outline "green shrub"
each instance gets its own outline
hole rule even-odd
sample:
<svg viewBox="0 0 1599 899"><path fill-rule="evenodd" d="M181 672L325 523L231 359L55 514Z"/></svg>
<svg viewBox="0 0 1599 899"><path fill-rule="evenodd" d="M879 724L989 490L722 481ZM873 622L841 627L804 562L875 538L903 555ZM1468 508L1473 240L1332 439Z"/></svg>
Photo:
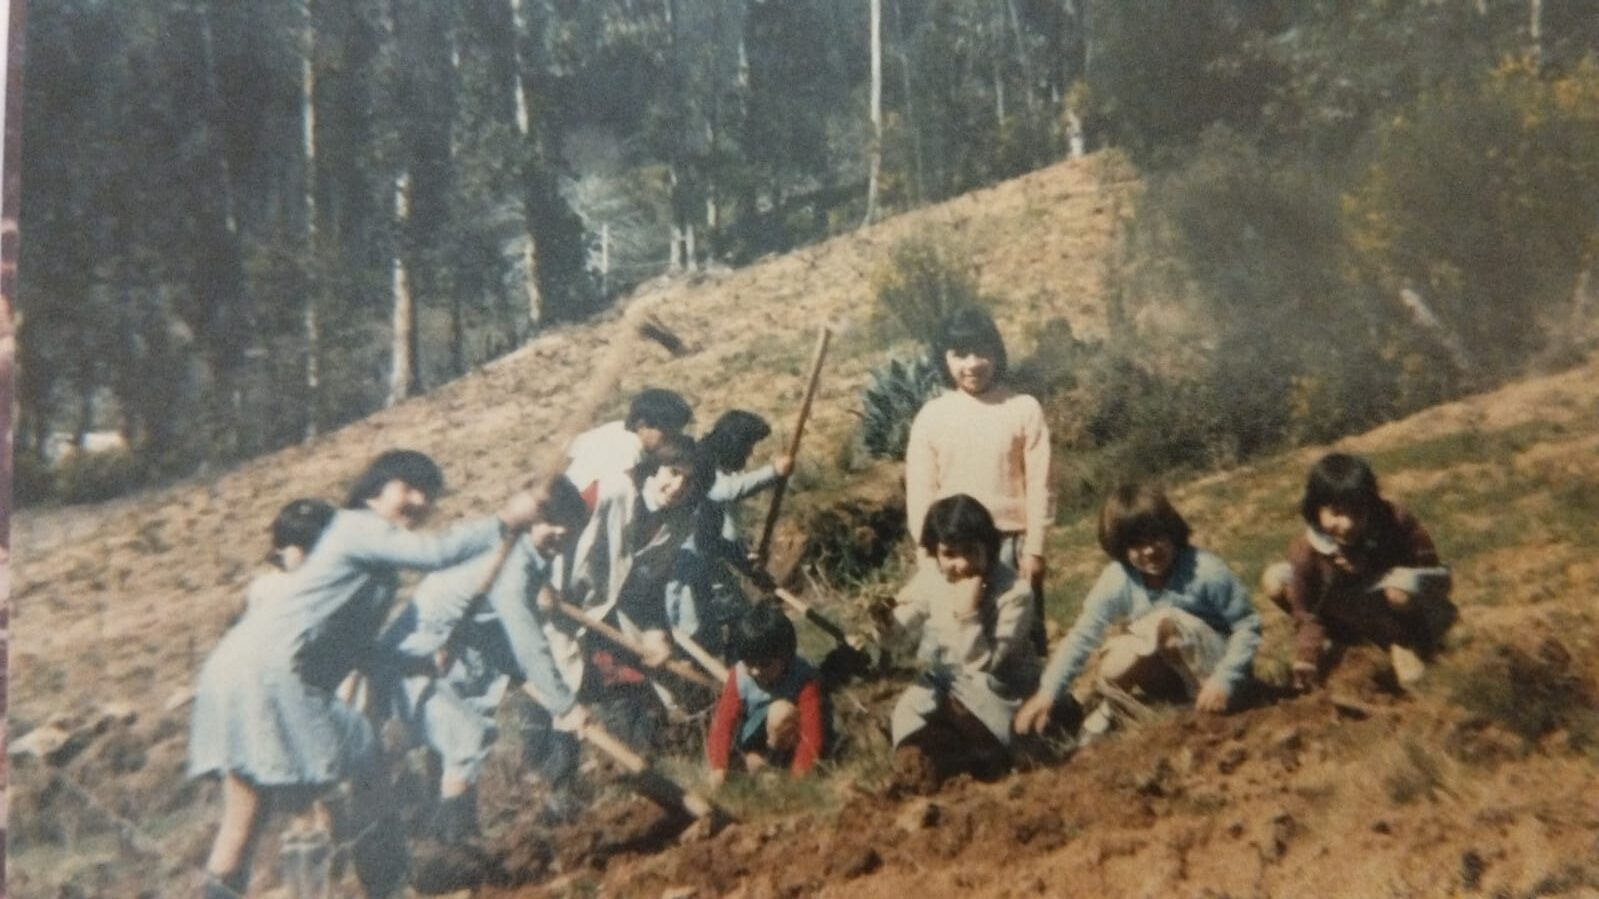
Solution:
<svg viewBox="0 0 1599 899"><path fill-rule="evenodd" d="M919 409L941 390L942 382L934 365L924 356L919 355L908 360L892 359L872 372L867 386L863 389L861 421L858 432L860 443L869 455L898 461L905 456L911 424Z"/></svg>
<svg viewBox="0 0 1599 899"><path fill-rule="evenodd" d="M54 476L48 464L36 453L24 450L16 453L13 460L13 472L12 495L15 506L22 507L48 500L54 494Z"/></svg>
<svg viewBox="0 0 1599 899"><path fill-rule="evenodd" d="M91 453L81 452L70 455L58 465L55 474L56 492L65 503L98 502L126 494L141 485L143 473L138 460L124 448Z"/></svg>
<svg viewBox="0 0 1599 899"><path fill-rule="evenodd" d="M932 342L942 321L952 313L964 307L986 305L979 293L973 264L963 251L922 234L898 241L890 250L888 262L874 273L871 282L878 314L896 325L906 335L925 343Z"/></svg>

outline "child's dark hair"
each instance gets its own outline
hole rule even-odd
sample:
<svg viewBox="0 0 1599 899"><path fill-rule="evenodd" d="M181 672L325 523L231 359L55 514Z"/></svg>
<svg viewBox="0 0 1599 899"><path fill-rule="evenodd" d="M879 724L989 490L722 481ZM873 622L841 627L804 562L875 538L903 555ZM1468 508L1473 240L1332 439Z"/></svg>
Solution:
<svg viewBox="0 0 1599 899"><path fill-rule="evenodd" d="M1330 453L1318 460L1310 469L1300 505L1301 516L1312 527L1318 526L1318 512L1322 507L1331 506L1356 512L1367 512L1380 508L1383 503L1376 475L1364 458L1343 453Z"/></svg>
<svg viewBox="0 0 1599 899"><path fill-rule="evenodd" d="M752 412L735 409L724 413L717 419L710 432L699 441L699 448L719 469L733 471L743 467L747 463L749 454L753 447L771 434L771 427L764 418Z"/></svg>
<svg viewBox="0 0 1599 899"><path fill-rule="evenodd" d="M634 483L640 486L661 467L670 467L683 469L689 472L685 487L687 504L696 504L709 490L715 478L715 467L711 460L704 454L697 451L696 441L687 435L668 433L658 447L646 453L633 471Z"/></svg>
<svg viewBox="0 0 1599 899"><path fill-rule="evenodd" d="M773 602L760 602L751 606L749 610L735 622L731 637L735 660L747 663L778 659L793 659L797 648L797 638L794 626L784 613Z"/></svg>
<svg viewBox="0 0 1599 899"><path fill-rule="evenodd" d="M1142 484L1124 484L1111 492L1102 506L1098 523L1098 540L1103 550L1114 560L1124 561L1130 547L1148 544L1162 537L1169 538L1177 549L1189 546L1191 529L1160 488Z"/></svg>
<svg viewBox="0 0 1599 899"><path fill-rule="evenodd" d="M551 478L546 487L546 493L541 503L538 515L539 519L545 523L565 526L571 530L580 530L587 522L590 516L590 512L579 490L569 478L562 474Z"/></svg>
<svg viewBox="0 0 1599 899"><path fill-rule="evenodd" d="M271 525L272 554L268 557L276 563L280 553L284 548L297 547L309 555L335 513L335 509L331 504L319 499L301 498L289 502L278 512Z"/></svg>
<svg viewBox="0 0 1599 899"><path fill-rule="evenodd" d="M979 307L965 307L949 315L941 324L932 346L932 363L943 379L946 386L955 387L946 362L946 354L954 350L958 355L975 354L990 359L993 365L993 377L996 382L1005 379L1008 369L1008 359L1003 340L992 318Z"/></svg>
<svg viewBox="0 0 1599 899"><path fill-rule="evenodd" d="M645 388L631 400L624 424L627 430L634 431L641 426L652 427L668 433L682 432L693 418L692 409L685 399L674 391L661 388Z"/></svg>
<svg viewBox="0 0 1599 899"><path fill-rule="evenodd" d="M919 544L931 555L936 556L939 544L948 546L979 545L986 549L990 563L996 562L1002 536L994 522L991 514L981 502L966 494L956 494L933 502L925 515Z"/></svg>
<svg viewBox="0 0 1599 899"><path fill-rule="evenodd" d="M346 503L346 508L363 508L368 500L377 496L389 481L398 480L421 491L432 501L443 491L444 479L442 471L430 457L419 451L399 449L386 451L373 460L351 488Z"/></svg>

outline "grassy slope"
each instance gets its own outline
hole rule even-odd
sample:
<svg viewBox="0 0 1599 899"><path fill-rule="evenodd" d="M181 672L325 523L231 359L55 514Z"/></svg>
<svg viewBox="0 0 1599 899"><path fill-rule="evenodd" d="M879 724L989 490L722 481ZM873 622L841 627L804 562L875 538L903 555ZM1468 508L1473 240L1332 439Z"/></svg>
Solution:
<svg viewBox="0 0 1599 899"><path fill-rule="evenodd" d="M1375 690L1368 676L1381 658L1351 658L1327 691L1208 720L1174 709L1145 731L1121 735L1059 764L992 784L958 783L937 797L934 816L840 782L819 810L792 816L793 796L774 814L739 793L739 809L754 818L713 839L560 882L549 894L593 888L607 894L648 895L687 885L710 895L947 895L1294 896L1599 895L1599 705L1599 613L1592 600L1599 586L1599 360L1578 369L1437 408L1338 444L1373 459L1389 494L1417 510L1455 570L1462 617L1448 639L1449 651L1410 698ZM1252 581L1297 528L1296 496L1317 447L1181 486L1174 492L1201 544L1218 550ZM1069 622L1079 591L1103 564L1086 521L1058 528L1054 538L1056 617ZM1267 636L1256 670L1267 679L1279 676L1288 656L1287 616L1263 607ZM1339 711L1331 696L1356 699L1365 712Z"/></svg>
<svg viewBox="0 0 1599 899"><path fill-rule="evenodd" d="M337 499L369 457L395 445L423 449L441 460L452 491L441 504L440 521L489 510L527 473L522 469L560 425L615 330L615 319L558 330L472 375L319 439L220 474L96 507L32 511L17 522L12 691L13 737L54 715L84 716L106 701L128 701L141 715L127 742L141 757L118 771L103 758L81 759L66 773L86 784L101 802L151 829L163 857L195 860L211 812L194 804L210 790L180 786L186 712L162 712L162 701L186 684L231 619L266 548L266 528L277 507L299 495ZM872 320L868 279L894 241L910 233L928 233L959 243L972 254L984 291L1009 298L1000 318L1009 337L1026 349L1035 325L1052 316L1065 317L1080 334L1103 330L1099 297L1102 255L1130 189L1123 168L1092 159L1061 165L745 269L645 288L663 320L698 350L681 360L647 349L626 374L613 414L632 391L646 384L675 387L694 401L702 425L734 405L769 415L783 435L797 406L817 325L830 322L838 333L808 434L799 483L841 488L836 464L852 430L858 390L888 348ZM103 828L104 816L53 794L37 765L15 770L18 812L12 834L15 848L72 840L76 865L91 865L116 849L51 824L64 815L86 834ZM18 896L50 892L45 884L73 876L41 851L19 857L12 873Z"/></svg>

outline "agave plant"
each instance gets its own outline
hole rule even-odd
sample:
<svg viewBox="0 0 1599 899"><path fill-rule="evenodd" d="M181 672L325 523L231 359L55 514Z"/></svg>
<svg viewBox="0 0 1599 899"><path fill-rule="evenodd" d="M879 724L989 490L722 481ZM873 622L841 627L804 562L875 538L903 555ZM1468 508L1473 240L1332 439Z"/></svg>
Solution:
<svg viewBox="0 0 1599 899"><path fill-rule="evenodd" d="M861 444L870 456L897 460L904 458L913 419L924 403L939 393L942 387L938 372L925 355L919 354L907 360L893 358L872 373L869 382L862 392L862 410L859 434Z"/></svg>

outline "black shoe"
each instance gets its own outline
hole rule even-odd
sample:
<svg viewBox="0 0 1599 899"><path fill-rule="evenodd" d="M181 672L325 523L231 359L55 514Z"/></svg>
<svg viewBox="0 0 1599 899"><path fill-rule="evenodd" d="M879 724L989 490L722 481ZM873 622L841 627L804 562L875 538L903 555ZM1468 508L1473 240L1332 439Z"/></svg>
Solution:
<svg viewBox="0 0 1599 899"><path fill-rule="evenodd" d="M481 833L478 826L475 791L470 790L464 794L441 800L435 812L432 829L433 838L444 844L461 844L477 838Z"/></svg>
<svg viewBox="0 0 1599 899"><path fill-rule="evenodd" d="M209 871L205 872L201 888L201 899L244 899L248 885L248 872L242 869L222 877Z"/></svg>

